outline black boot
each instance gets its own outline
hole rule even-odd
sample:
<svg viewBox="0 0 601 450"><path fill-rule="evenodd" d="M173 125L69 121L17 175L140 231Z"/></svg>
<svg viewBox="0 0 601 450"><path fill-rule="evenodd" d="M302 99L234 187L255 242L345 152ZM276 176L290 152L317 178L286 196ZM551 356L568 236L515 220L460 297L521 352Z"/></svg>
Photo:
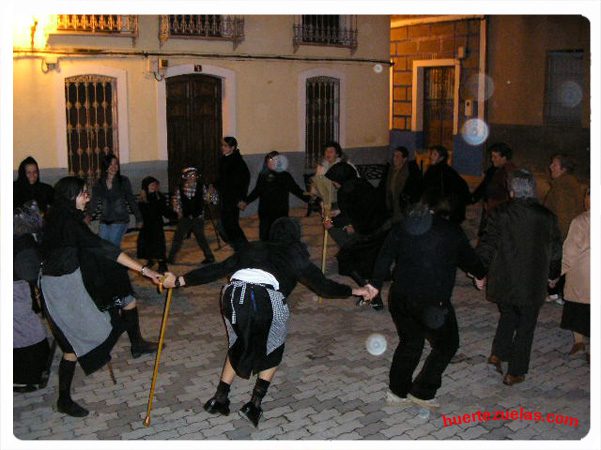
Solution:
<svg viewBox="0 0 601 450"><path fill-rule="evenodd" d="M211 414L219 414L223 415L228 416L230 412L229 406L230 402L228 398L229 391L230 389L230 385L220 380L215 396L206 402L204 406L205 411Z"/></svg>
<svg viewBox="0 0 601 450"><path fill-rule="evenodd" d="M242 407L239 412L241 416L247 419L257 428L258 424L263 411L260 405L269 388L270 382L257 377L257 381L253 390L251 400Z"/></svg>
<svg viewBox="0 0 601 450"><path fill-rule="evenodd" d="M66 414L73 417L84 417L88 415L89 411L79 405L71 399L70 393L71 385L76 365L76 361L69 361L62 358L59 367L59 395L57 403L57 410L62 413Z"/></svg>
<svg viewBox="0 0 601 450"><path fill-rule="evenodd" d="M148 354L156 352L158 348L158 343L144 340L140 332L139 317L137 306L132 309L122 309L121 311L124 324L131 343L131 353L133 358L137 358L144 354Z"/></svg>

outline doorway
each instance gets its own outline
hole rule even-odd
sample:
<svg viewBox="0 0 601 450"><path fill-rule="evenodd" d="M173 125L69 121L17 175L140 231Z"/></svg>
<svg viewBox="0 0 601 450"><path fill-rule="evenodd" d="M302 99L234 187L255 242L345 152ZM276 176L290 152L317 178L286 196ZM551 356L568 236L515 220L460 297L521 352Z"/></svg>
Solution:
<svg viewBox="0 0 601 450"><path fill-rule="evenodd" d="M443 66L439 67L429 67L424 69L424 91L423 120L424 146L426 149L434 145L441 145L445 147L449 150L449 155L452 155L453 145L453 121L454 117L453 113L454 99L454 67L450 66Z"/></svg>
<svg viewBox="0 0 601 450"><path fill-rule="evenodd" d="M172 193L179 184L182 169L191 166L197 167L202 175L204 183L211 183L215 181L217 174L217 165L222 135L222 87L220 78L199 74L188 74L166 78L166 100L168 167L169 189Z"/></svg>

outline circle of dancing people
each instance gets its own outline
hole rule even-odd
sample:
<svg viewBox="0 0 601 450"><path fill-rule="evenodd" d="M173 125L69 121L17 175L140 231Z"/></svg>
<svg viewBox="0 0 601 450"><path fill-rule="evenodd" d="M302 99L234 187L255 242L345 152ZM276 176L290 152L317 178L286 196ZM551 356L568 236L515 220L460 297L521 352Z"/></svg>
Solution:
<svg viewBox="0 0 601 450"><path fill-rule="evenodd" d="M135 271L159 286L172 289L206 284L226 276L219 303L227 338L227 350L215 393L203 406L209 414L230 415L229 391L235 378L257 377L249 400L238 412L257 428L263 413L262 401L283 358L290 315L288 299L298 282L325 298L359 297L357 304L369 304L376 312L385 309L381 294L384 283L390 280L387 305L399 338L391 363L386 401L392 404L410 402L430 409L440 406L436 396L446 369L459 347L459 331L452 296L458 267L463 270L499 309L499 319L487 362L508 386L526 381L537 317L546 300L561 298L565 303L560 327L572 331L574 341L570 355L585 351L590 333L590 215L587 201L578 205L581 190L573 174L573 163L564 155L553 155L550 166L551 187L542 204L538 202L534 174L513 165L511 148L502 143L489 146L492 164L473 194L464 180L448 163L448 149L438 145L429 149L429 166L424 175L405 147L394 148L391 163L377 187L361 176L336 142L327 142L322 160L306 192L293 180L278 152L268 152L254 189L247 194L251 175L233 137L223 138L216 183L206 186L197 167L185 167L171 203L160 191L159 179L149 176L143 179L139 202L135 201L128 178L120 174L117 157L108 154L102 165L102 175L92 190L92 202L83 179L65 176L53 188L40 182L38 165L31 156L21 163L15 187L14 277L15 331L15 391L27 391L46 386L52 355L38 313L42 313L63 356L59 365L58 412L77 417L88 415L88 410L71 399L71 385L77 361L87 375L108 364L112 348L125 330L130 338L132 358L158 351L158 343L147 341L141 336L138 311L127 270ZM319 202L324 233L324 256L321 269L311 262L298 220L288 218L290 193L306 202ZM204 232L207 203L219 204L218 234L234 249L232 255L217 263ZM184 275L169 271L188 233L193 233L205 259ZM337 243L338 274L352 278L356 288L324 276L325 249L328 235ZM462 227L467 205L483 201L477 246L472 248ZM259 241L249 242L239 224L240 212L258 198ZM136 257L149 261L145 265L119 249L132 212L140 226ZM177 226L167 258L164 219L177 220ZM431 349L419 373L415 373L427 339ZM93 214L100 219L100 234L93 233L88 225Z"/></svg>

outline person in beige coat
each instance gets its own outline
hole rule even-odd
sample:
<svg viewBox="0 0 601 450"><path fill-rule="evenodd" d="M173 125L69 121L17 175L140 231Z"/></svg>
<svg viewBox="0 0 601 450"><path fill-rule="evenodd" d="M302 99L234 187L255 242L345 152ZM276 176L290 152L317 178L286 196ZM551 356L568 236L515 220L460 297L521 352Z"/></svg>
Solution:
<svg viewBox="0 0 601 450"><path fill-rule="evenodd" d="M572 221L563 246L562 272L566 277L564 292L565 304L563 310L561 322L561 328L573 331L574 343L568 355L573 355L586 349L584 336L590 336L590 213L589 209L590 201L590 193L588 189L585 196L585 212L579 215ZM590 350L587 354L587 360L590 354Z"/></svg>
<svg viewBox="0 0 601 450"><path fill-rule="evenodd" d="M562 241L565 240L571 223L574 218L583 212L583 192L580 184L576 177L572 174L575 167L574 163L567 155L561 154L557 154L552 156L549 168L551 178L550 189L545 197L543 205L553 212L558 217L558 222L562 237ZM562 294L565 281L563 276L555 287L549 289L548 296L546 300L548 303L554 301L562 306L563 302L563 296Z"/></svg>

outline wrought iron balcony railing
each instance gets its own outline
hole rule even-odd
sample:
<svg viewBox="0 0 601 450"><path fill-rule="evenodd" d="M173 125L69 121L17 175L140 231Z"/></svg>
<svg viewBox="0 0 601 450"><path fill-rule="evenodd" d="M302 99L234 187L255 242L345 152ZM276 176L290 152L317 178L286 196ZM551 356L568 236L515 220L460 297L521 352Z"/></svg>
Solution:
<svg viewBox="0 0 601 450"><path fill-rule="evenodd" d="M358 43L358 39L357 20L355 15L303 15L295 17L295 22L293 26L293 43L296 49L301 45L310 45L333 46L349 48L354 51L357 47Z"/></svg>
<svg viewBox="0 0 601 450"><path fill-rule="evenodd" d="M75 33L106 34L131 37L138 37L138 16L134 15L57 15L57 31L60 33Z"/></svg>
<svg viewBox="0 0 601 450"><path fill-rule="evenodd" d="M160 24L159 39L161 44L165 42L170 38L201 39L221 40L232 41L235 47L244 40L244 18L241 16L225 15L164 15L160 17Z"/></svg>

